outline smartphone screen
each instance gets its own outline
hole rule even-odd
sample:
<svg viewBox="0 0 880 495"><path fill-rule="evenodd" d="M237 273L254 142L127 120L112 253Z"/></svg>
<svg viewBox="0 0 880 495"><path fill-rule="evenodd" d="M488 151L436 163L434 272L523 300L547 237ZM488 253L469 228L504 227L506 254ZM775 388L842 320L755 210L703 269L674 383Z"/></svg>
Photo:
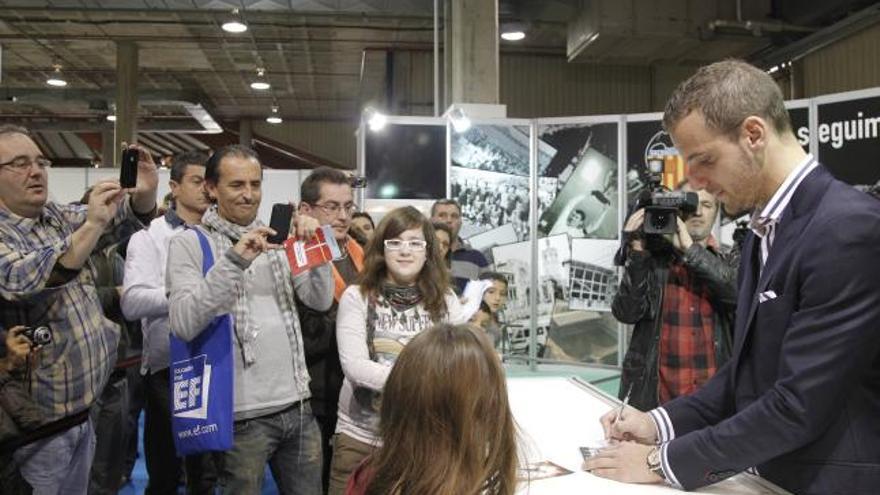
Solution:
<svg viewBox="0 0 880 495"><path fill-rule="evenodd" d="M137 180L137 173L139 157L139 150L135 148L126 148L122 154L122 160L120 174L120 184L122 188L132 188L136 186Z"/></svg>
<svg viewBox="0 0 880 495"><path fill-rule="evenodd" d="M293 205L286 203L278 203L273 205L270 222L270 227L277 233L267 238L268 242L275 244L281 244L288 238L289 234L290 226L293 214Z"/></svg>

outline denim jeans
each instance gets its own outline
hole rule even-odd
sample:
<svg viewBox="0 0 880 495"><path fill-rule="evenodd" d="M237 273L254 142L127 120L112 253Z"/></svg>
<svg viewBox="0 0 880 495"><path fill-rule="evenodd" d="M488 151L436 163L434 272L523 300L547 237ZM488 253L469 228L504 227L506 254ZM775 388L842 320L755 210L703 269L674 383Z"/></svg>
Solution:
<svg viewBox="0 0 880 495"><path fill-rule="evenodd" d="M224 454L223 464L224 494L235 495L260 495L265 467L267 461L281 495L315 495L321 493L322 446L320 431L307 401L273 414L236 422L234 426L234 441L232 449Z"/></svg>
<svg viewBox="0 0 880 495"><path fill-rule="evenodd" d="M37 441L19 448L13 455L15 460L20 466L21 475L33 488L33 495L54 495L59 494L86 495L89 482L89 475L95 450L95 436L91 419L83 423L51 437Z"/></svg>

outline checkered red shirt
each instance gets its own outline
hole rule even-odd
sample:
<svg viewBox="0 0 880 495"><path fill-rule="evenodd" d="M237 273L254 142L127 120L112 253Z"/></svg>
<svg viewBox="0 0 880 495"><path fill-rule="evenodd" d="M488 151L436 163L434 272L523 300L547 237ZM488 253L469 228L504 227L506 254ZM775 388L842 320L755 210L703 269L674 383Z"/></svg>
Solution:
<svg viewBox="0 0 880 495"><path fill-rule="evenodd" d="M715 318L705 284L690 275L685 266L680 263L674 263L670 268L662 305L662 322L659 353L659 400L661 405L678 396L692 393L709 379L716 371L717 367L714 340Z"/></svg>

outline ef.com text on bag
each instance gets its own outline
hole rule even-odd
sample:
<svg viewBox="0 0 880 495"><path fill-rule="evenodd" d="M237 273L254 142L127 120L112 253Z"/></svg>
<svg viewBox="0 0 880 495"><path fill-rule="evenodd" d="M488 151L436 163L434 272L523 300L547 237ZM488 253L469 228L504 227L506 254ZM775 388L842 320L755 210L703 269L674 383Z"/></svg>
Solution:
<svg viewBox="0 0 880 495"><path fill-rule="evenodd" d="M179 439L190 438L195 437L204 434L213 433L218 431L218 427L216 423L206 425L197 425L190 429L177 432Z"/></svg>

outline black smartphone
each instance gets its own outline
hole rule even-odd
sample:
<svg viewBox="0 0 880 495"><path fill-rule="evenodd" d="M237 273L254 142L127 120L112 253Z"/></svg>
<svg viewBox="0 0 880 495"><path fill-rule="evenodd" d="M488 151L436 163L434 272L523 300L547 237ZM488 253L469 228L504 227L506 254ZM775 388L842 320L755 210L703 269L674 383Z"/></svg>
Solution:
<svg viewBox="0 0 880 495"><path fill-rule="evenodd" d="M288 238L290 230L290 226L293 215L294 209L293 205L286 203L277 203L273 205L270 222L270 226L277 234L267 237L268 243L281 244Z"/></svg>
<svg viewBox="0 0 880 495"><path fill-rule="evenodd" d="M122 154L122 160L120 174L120 184L122 188L135 188L137 181L137 175L139 156L139 150L135 148L126 148Z"/></svg>

